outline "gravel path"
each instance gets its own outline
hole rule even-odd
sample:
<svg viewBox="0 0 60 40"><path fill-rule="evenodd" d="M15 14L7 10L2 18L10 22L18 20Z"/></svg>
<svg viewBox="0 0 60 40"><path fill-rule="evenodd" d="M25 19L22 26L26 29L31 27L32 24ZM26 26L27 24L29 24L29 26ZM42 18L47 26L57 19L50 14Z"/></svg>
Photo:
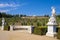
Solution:
<svg viewBox="0 0 60 40"><path fill-rule="evenodd" d="M55 38L43 36L38 35L30 34L26 32L14 31L0 31L0 40L58 40Z"/></svg>

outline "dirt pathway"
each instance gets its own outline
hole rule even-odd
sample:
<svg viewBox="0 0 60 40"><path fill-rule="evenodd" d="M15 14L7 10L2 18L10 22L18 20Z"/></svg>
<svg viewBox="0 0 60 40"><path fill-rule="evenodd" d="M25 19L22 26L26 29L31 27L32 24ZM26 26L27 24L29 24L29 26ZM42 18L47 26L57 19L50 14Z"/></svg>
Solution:
<svg viewBox="0 0 60 40"><path fill-rule="evenodd" d="M13 31L0 31L0 40L56 40L58 39L54 38L43 36L38 35L30 34L26 32Z"/></svg>

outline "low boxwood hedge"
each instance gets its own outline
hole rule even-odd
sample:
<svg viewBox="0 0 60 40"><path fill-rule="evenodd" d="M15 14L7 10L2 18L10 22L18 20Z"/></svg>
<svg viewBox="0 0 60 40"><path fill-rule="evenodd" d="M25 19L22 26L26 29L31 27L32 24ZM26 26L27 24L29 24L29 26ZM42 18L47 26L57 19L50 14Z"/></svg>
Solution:
<svg viewBox="0 0 60 40"><path fill-rule="evenodd" d="M10 28L10 27L7 23L4 27L4 30L8 30L9 32Z"/></svg>
<svg viewBox="0 0 60 40"><path fill-rule="evenodd" d="M46 34L47 30L47 28L41 28L35 27L33 33L33 34L44 35Z"/></svg>
<svg viewBox="0 0 60 40"><path fill-rule="evenodd" d="M60 39L60 28L59 26L57 34L57 38Z"/></svg>
<svg viewBox="0 0 60 40"><path fill-rule="evenodd" d="M4 27L4 30L8 30L8 26L6 24Z"/></svg>

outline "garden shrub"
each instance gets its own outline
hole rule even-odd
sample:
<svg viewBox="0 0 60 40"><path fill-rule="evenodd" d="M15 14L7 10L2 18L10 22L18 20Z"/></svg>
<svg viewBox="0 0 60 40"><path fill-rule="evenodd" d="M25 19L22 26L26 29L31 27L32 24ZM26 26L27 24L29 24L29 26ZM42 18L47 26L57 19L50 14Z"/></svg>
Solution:
<svg viewBox="0 0 60 40"><path fill-rule="evenodd" d="M4 30L8 30L8 26L6 24L4 27Z"/></svg>
<svg viewBox="0 0 60 40"><path fill-rule="evenodd" d="M60 28L58 28L57 37L59 40L60 38Z"/></svg>
<svg viewBox="0 0 60 40"><path fill-rule="evenodd" d="M35 27L34 30L34 32L32 33L40 35L45 35L47 31L47 28L39 28Z"/></svg>
<svg viewBox="0 0 60 40"><path fill-rule="evenodd" d="M9 25L7 23L4 27L4 30L8 30Z"/></svg>
<svg viewBox="0 0 60 40"><path fill-rule="evenodd" d="M34 30L34 32L32 33L36 34L41 35L41 30L39 28L35 27Z"/></svg>
<svg viewBox="0 0 60 40"><path fill-rule="evenodd" d="M60 27L56 27L56 32L58 32L58 31L60 28Z"/></svg>
<svg viewBox="0 0 60 40"><path fill-rule="evenodd" d="M45 35L47 31L47 28L40 28L41 30L42 35Z"/></svg>

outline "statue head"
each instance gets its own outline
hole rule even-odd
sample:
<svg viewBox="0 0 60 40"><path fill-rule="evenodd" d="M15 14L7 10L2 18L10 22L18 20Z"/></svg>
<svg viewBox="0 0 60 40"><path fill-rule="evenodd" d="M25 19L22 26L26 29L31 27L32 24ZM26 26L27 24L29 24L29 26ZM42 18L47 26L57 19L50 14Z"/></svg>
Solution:
<svg viewBox="0 0 60 40"><path fill-rule="evenodd" d="M52 16L55 16L55 12L56 12L54 7L51 7L52 11Z"/></svg>
<svg viewBox="0 0 60 40"><path fill-rule="evenodd" d="M51 7L52 11L52 14L56 13L55 12L55 8L53 7Z"/></svg>

